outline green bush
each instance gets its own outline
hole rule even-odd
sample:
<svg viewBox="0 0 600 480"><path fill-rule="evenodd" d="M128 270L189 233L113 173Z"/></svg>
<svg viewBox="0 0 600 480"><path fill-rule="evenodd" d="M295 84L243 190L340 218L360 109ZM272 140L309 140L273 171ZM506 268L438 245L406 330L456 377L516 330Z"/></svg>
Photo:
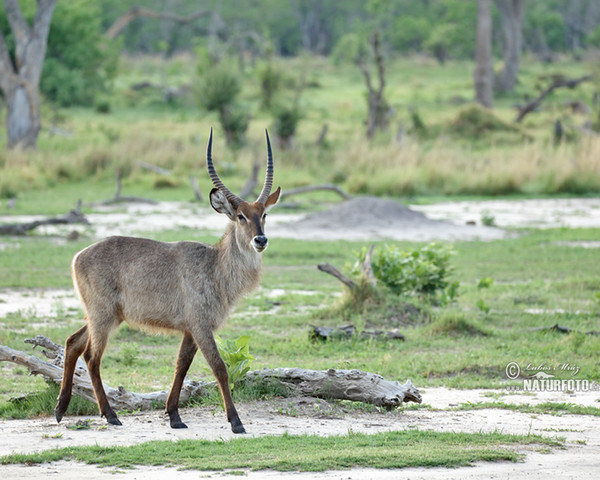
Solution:
<svg viewBox="0 0 600 480"><path fill-rule="evenodd" d="M261 107L265 109L271 108L273 98L280 89L282 85L283 75L281 70L269 62L261 66L258 71L258 77L260 85Z"/></svg>
<svg viewBox="0 0 600 480"><path fill-rule="evenodd" d="M245 135L249 125L250 115L248 111L242 106L238 104L226 105L220 112L219 117L220 124L225 133L227 145L231 148L240 148L244 144Z"/></svg>
<svg viewBox="0 0 600 480"><path fill-rule="evenodd" d="M204 72L199 83L198 98L201 105L209 111L215 111L222 112L227 106L232 104L241 91L241 82L236 72L230 67L224 63L222 63Z"/></svg>
<svg viewBox="0 0 600 480"><path fill-rule="evenodd" d="M449 260L453 252L448 246L434 242L424 247L403 251L392 245L384 244L382 248L375 250L372 259L372 266L375 277L395 294L400 295L433 295L440 292L447 301L451 301L457 296L458 282L450 282L449 277L452 272ZM364 248L357 254L358 260L353 267L352 271L354 275L361 274L361 265L365 258L367 250Z"/></svg>
<svg viewBox="0 0 600 480"><path fill-rule="evenodd" d="M294 135L295 135L298 124L301 118L300 110L294 106L289 107L285 106L278 106L273 110L274 120L275 120L274 125L275 132L283 145L287 145Z"/></svg>

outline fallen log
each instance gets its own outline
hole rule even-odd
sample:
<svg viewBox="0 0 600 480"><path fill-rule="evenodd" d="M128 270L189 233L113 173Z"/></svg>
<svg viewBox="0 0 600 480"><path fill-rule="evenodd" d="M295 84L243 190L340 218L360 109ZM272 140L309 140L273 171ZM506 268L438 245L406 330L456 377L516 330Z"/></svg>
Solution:
<svg viewBox="0 0 600 480"><path fill-rule="evenodd" d="M409 401L421 403L421 395L409 379L403 386L397 381L388 381L376 374L354 370L339 370L331 369L324 371L308 370L296 368L281 368L279 369L266 369L248 372L246 379L259 382L268 382L279 381L285 386L298 393L321 398L349 400L369 403L390 409ZM64 348L43 336L25 340L30 344L43 347L42 352L52 363L5 346L0 346L0 361L8 361L24 366L33 374L40 374L50 381L60 384L62 377L62 364L64 357ZM104 387L111 406L116 409L143 410L152 409L165 404L168 394L166 390L148 393L129 392L122 387L113 388L105 384ZM79 359L74 376L73 393L95 403L93 390L86 365ZM193 397L209 395L210 391L216 387L216 382L203 382L185 380L181 393L181 401L184 402Z"/></svg>
<svg viewBox="0 0 600 480"><path fill-rule="evenodd" d="M379 330L364 330L358 333L356 327L350 324L338 327L312 326L309 332L309 337L313 340L344 339L347 339L357 335L362 338L383 338L391 340L405 340L405 336L396 329L387 331Z"/></svg>
<svg viewBox="0 0 600 480"><path fill-rule="evenodd" d="M405 402L411 402L422 403L422 398L419 391L412 383L410 379L403 385L396 381L389 381L378 375L357 370L346 370L330 369L325 371L309 370L297 368L280 368L278 369L266 369L248 372L247 377L268 380L276 379L285 384L291 384L296 391L305 395L328 399L336 399L358 401L384 407L390 409L398 406Z"/></svg>
<svg viewBox="0 0 600 480"><path fill-rule="evenodd" d="M561 333L567 334L572 333L582 333L586 335L600 335L600 331L594 330L583 332L573 329L569 327L558 325L560 324L556 324L548 327L539 327L531 328L530 331L545 331Z"/></svg>
<svg viewBox="0 0 600 480"><path fill-rule="evenodd" d="M10 235L21 236L32 230L41 226L48 225L71 224L81 224L90 225L90 223L80 210L81 204L79 202L77 207L66 214L61 216L48 218L20 224L4 224L0 225L0 235Z"/></svg>

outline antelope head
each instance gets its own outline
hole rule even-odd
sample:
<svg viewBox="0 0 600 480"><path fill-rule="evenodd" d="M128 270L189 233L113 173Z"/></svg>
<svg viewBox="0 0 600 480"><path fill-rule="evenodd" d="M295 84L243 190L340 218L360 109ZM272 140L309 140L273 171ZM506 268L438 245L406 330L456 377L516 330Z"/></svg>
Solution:
<svg viewBox="0 0 600 480"><path fill-rule="evenodd" d="M207 166L209 175L214 186L210 193L210 205L219 213L225 214L234 224L234 229L238 245L242 248L251 248L259 254L267 248L268 240L264 232L265 221L268 210L278 202L281 190L279 186L276 191L271 194L273 179L273 160L269 134L266 130L267 150L267 170L263 188L257 200L251 203L245 201L231 192L222 182L215 170L212 160L212 128L207 149Z"/></svg>

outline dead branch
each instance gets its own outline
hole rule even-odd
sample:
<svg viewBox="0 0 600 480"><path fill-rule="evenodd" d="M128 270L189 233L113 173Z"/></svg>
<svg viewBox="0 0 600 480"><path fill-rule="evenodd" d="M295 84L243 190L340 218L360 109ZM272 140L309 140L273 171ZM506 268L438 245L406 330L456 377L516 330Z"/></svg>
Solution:
<svg viewBox="0 0 600 480"><path fill-rule="evenodd" d="M351 290L356 290L359 286L352 280L344 275L334 266L328 263L322 263L317 265L318 269L335 277L347 286ZM361 264L361 268L370 286L376 287L376 279L372 267L371 261L375 245L373 244L370 248L365 257L365 259Z"/></svg>
<svg viewBox="0 0 600 480"><path fill-rule="evenodd" d="M108 39L113 39L132 21L137 18L143 17L150 18L169 20L185 25L193 22L199 18L210 15L212 11L206 10L200 10L188 15L182 16L168 12L159 12L138 6L133 6L130 10L126 12L118 18L104 34Z"/></svg>
<svg viewBox="0 0 600 480"><path fill-rule="evenodd" d="M352 280L341 273L337 268L332 265L328 263L322 263L317 266L319 270L329 274L333 276L339 280L347 286L351 290L356 290L358 287L356 283Z"/></svg>
<svg viewBox="0 0 600 480"><path fill-rule="evenodd" d="M172 172L172 170L167 169L154 165L148 163L143 161L137 161L136 164L145 169L156 173L160 175L164 175L169 176Z"/></svg>
<svg viewBox="0 0 600 480"><path fill-rule="evenodd" d="M258 182L258 175L260 168L260 163L254 163L250 176L240 192L239 197L243 199L247 198L255 189Z"/></svg>
<svg viewBox="0 0 600 480"><path fill-rule="evenodd" d="M376 279L372 267L372 257L374 250L375 246L373 243L370 248L365 257L365 259L362 263L361 267L370 285L374 287L376 286Z"/></svg>
<svg viewBox="0 0 600 480"><path fill-rule="evenodd" d="M317 146L322 147L325 143L326 136L328 131L328 124L324 124L315 143Z"/></svg>
<svg viewBox="0 0 600 480"><path fill-rule="evenodd" d="M345 326L335 327L311 326L311 330L309 332L309 337L313 340L342 339L347 339L357 335L357 329L352 325L343 325ZM385 338L391 340L405 340L405 336L396 329L387 331L377 330L364 330L359 333L360 338Z"/></svg>
<svg viewBox="0 0 600 480"><path fill-rule="evenodd" d="M586 335L600 335L600 331L591 330L586 332L582 332L573 329L569 327L558 325L560 324L556 324L548 327L538 327L530 329L529 331L542 331L555 332L567 334L572 333L582 333Z"/></svg>
<svg viewBox="0 0 600 480"><path fill-rule="evenodd" d="M276 379L291 386L300 393L321 398L331 399L331 398L356 401L382 406L389 409L399 406L404 402L411 402L422 403L422 398L419 391L412 383L410 379L403 385L396 381L389 381L378 375L357 370L343 370L331 369L324 371L307 370L296 368L278 368L248 372L247 377L268 380Z"/></svg>
<svg viewBox="0 0 600 480"><path fill-rule="evenodd" d="M340 187L332 184L323 184L321 185L309 185L283 191L280 196L282 198L289 197L295 195L311 192L318 191L332 191L336 193L345 199L351 199L352 196L343 191Z"/></svg>
<svg viewBox="0 0 600 480"><path fill-rule="evenodd" d="M276 380L293 390L303 394L323 398L332 398L364 402L388 408L392 408L409 401L421 403L421 395L409 379L403 386L396 381L388 381L376 374L354 370L340 370L330 369L326 371L307 370L296 368L279 368L248 372L246 379L269 382ZM64 354L63 347L42 336L38 336L25 342L43 347L42 353L51 359L52 363L47 362L0 344L0 361L8 361L24 366L33 374L38 374L55 383L61 382L63 372L62 365ZM116 389L105 385L106 393L113 408L119 409L148 410L166 402L168 391L153 392L144 394L129 392L122 387ZM96 402L86 366L80 359L74 377L73 393L94 402ZM207 395L217 382L199 382L186 380L181 393L181 400L185 402L193 397Z"/></svg>
<svg viewBox="0 0 600 480"><path fill-rule="evenodd" d="M121 193L122 187L121 174L120 169L116 168L116 183L117 183L115 195L112 199L110 199L92 204L95 205L111 205L119 203L145 203L155 205L159 203L153 200L140 197L128 196L122 196Z"/></svg>
<svg viewBox="0 0 600 480"><path fill-rule="evenodd" d="M515 120L516 123L520 123L526 115L537 109L543 100L553 91L558 88L565 87L573 89L583 82L592 80L592 75L587 75L582 77L574 79L556 78L551 85L541 92L537 98L531 101L524 106L519 108L519 113Z"/></svg>
<svg viewBox="0 0 600 480"><path fill-rule="evenodd" d="M77 207L66 214L61 216L48 218L20 224L4 224L0 225L0 235L12 235L19 236L24 235L28 232L40 226L47 225L70 224L77 224L75 223L90 225L90 223L81 211L81 202L78 202Z"/></svg>
<svg viewBox="0 0 600 480"><path fill-rule="evenodd" d="M194 175L190 175L189 177L196 200L201 201L202 201L202 195L197 181Z"/></svg>

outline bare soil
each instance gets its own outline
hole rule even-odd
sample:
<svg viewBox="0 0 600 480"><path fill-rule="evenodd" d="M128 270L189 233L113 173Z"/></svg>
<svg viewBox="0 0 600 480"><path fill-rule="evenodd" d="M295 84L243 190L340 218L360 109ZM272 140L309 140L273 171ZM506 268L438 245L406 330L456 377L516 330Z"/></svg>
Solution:
<svg viewBox="0 0 600 480"><path fill-rule="evenodd" d="M440 431L534 433L565 438L566 449L541 449L534 447L516 447L527 456L521 463L479 463L474 466L448 470L444 468L389 470L358 469L319 473L244 472L247 478L340 479L418 479L559 478L596 479L600 470L600 417L577 415L534 415L498 409L450 411L446 409L468 402L490 401L502 394L501 401L533 404L548 401L600 406L600 392L570 394L563 392L540 392L532 396L508 394L504 391L431 389L422 391L424 403L436 409L377 412L345 411L324 401L310 398L277 399L272 401L237 405L250 436L300 434L335 435L351 431L368 433L416 428ZM366 240L384 238L426 241L438 239L458 241L477 238L489 240L506 236L505 227L600 227L600 199L531 200L519 202L462 202L406 208L398 203L366 197L339 204L326 211L310 215L272 213L269 217L268 233L272 237L299 237L305 239L333 239ZM52 418L0 421L0 455L32 452L58 447L81 445L128 445L152 440L205 439L229 439L233 436L221 409L195 408L182 411L188 430L171 430L162 412L145 412L122 417L123 427L107 426L100 418L92 418L89 430L69 430L79 418L65 418L59 426ZM183 227L221 233L227 220L206 208L188 204L163 203L157 206L133 205L98 211L88 216L93 226L44 227L39 233L62 238L74 228L95 239L115 234L137 235L146 232ZM222 472L177 471L171 468L143 467L120 472L72 462L38 465L6 465L1 470L5 478L115 479L164 479L172 474L181 479L224 476ZM0 292L0 316L12 311L34 309L38 316L51 316L63 308L78 308L74 294L63 290L46 291L4 290ZM32 221L29 217L0 217L0 222ZM494 220L495 227L481 226L483 215ZM0 242L0 251L15 245ZM600 242L592 243L585 248L598 248Z"/></svg>
<svg viewBox="0 0 600 480"><path fill-rule="evenodd" d="M533 433L551 437L564 437L567 449L549 449L537 447L515 447L526 456L524 462L480 462L473 466L448 470L444 468L413 468L398 470L353 469L346 471L304 474L272 472L246 472L247 478L342 478L347 479L378 478L444 479L453 478L481 479L486 478L597 478L600 447L600 417L578 415L534 415L499 409L451 411L446 409L468 402L482 402L507 392L484 390L457 390L442 388L431 388L423 391L424 402L435 409L376 412L346 411L323 400L300 397L238 405L238 409L251 438L265 435L298 434L337 435L351 431L369 433L409 429L473 432ZM1 436L0 455L32 452L79 445L129 445L154 440L205 439L230 439L234 437L221 409L203 407L182 410L182 416L190 428L183 430L172 430L163 412L138 413L122 417L123 427L105 426L104 419L89 417L91 428L86 430L69 429L83 417L67 417L59 426L53 418L0 421ZM145 478L166 478L172 469L152 467L138 467L131 471L116 472L114 468L102 468L71 462L61 462L33 466L13 465L3 466L2 471L9 478L48 478L54 476L66 479ZM584 405L598 405L599 392L580 393L573 395L561 392L541 392L533 396L506 394L499 399L507 403L567 402ZM184 472L177 472L177 478L198 478L202 476L222 476L220 472Z"/></svg>

